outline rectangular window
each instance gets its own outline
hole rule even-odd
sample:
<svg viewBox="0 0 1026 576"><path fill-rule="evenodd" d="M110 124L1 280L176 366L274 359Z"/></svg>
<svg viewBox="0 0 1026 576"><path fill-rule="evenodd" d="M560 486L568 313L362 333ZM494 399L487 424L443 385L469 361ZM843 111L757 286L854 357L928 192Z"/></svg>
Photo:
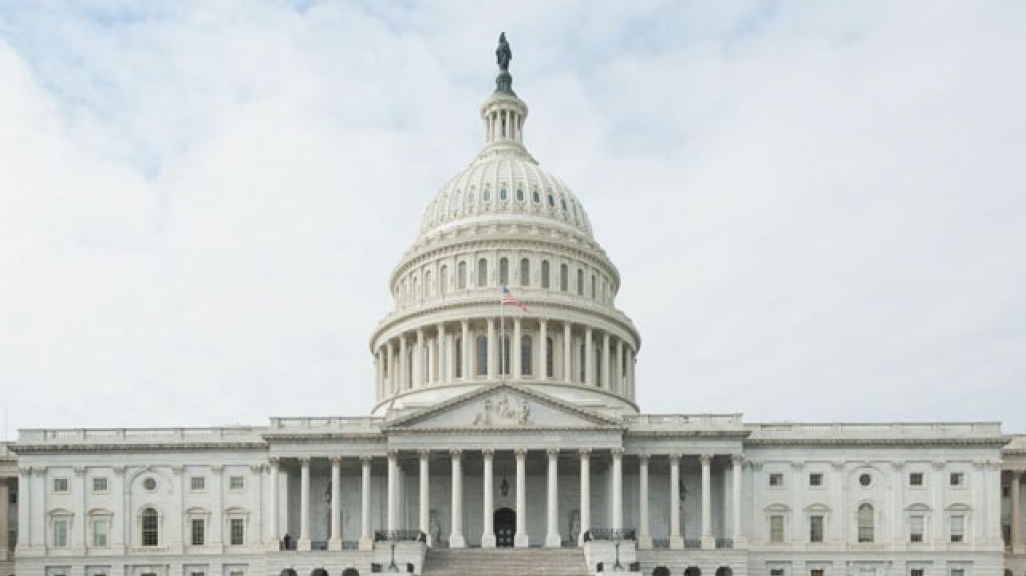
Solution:
<svg viewBox="0 0 1026 576"><path fill-rule="evenodd" d="M775 543L783 543L784 539L784 516L780 515L774 515L770 517L770 542Z"/></svg>
<svg viewBox="0 0 1026 576"><path fill-rule="evenodd" d="M921 568L913 568L910 572L910 576L925 576L925 569Z"/></svg>
<svg viewBox="0 0 1026 576"><path fill-rule="evenodd" d="M819 473L812 473L809 477L809 486L815 487L819 487L823 485L823 474Z"/></svg>
<svg viewBox="0 0 1026 576"><path fill-rule="evenodd" d="M772 568L770 571L770 576L785 576L785 570L782 568Z"/></svg>
<svg viewBox="0 0 1026 576"><path fill-rule="evenodd" d="M92 531L92 546L97 547L106 547L108 544L108 524L106 518L94 518L91 523Z"/></svg>
<svg viewBox="0 0 1026 576"><path fill-rule="evenodd" d="M190 576L205 576L204 572L198 571L193 571L195 572L190 572Z"/></svg>
<svg viewBox="0 0 1026 576"><path fill-rule="evenodd" d="M910 537L910 542L915 543L922 543L924 540L924 532L925 520L924 516L917 515L909 517Z"/></svg>
<svg viewBox="0 0 1026 576"><path fill-rule="evenodd" d="M53 525L53 547L66 547L68 544L68 519L55 519Z"/></svg>
<svg viewBox="0 0 1026 576"><path fill-rule="evenodd" d="M240 545L244 544L244 523L243 519L231 519L230 524L230 541L231 545Z"/></svg>
<svg viewBox="0 0 1026 576"><path fill-rule="evenodd" d="M820 515L810 516L810 542L815 543L819 543L823 542L823 537L824 517Z"/></svg>
<svg viewBox="0 0 1026 576"><path fill-rule="evenodd" d="M810 576L825 576L825 570L821 568L817 568L815 569L811 569L810 572Z"/></svg>
<svg viewBox="0 0 1026 576"><path fill-rule="evenodd" d="M64 493L68 493L69 489L69 485L68 478L64 477L53 478L52 487L52 491L59 494Z"/></svg>
<svg viewBox="0 0 1026 576"><path fill-rule="evenodd" d="M923 487L924 476L922 472L912 472L909 476L909 482L910 486L917 487Z"/></svg>
<svg viewBox="0 0 1026 576"><path fill-rule="evenodd" d="M194 476L190 478L190 491L201 491L205 490L205 477L199 476Z"/></svg>
<svg viewBox="0 0 1026 576"><path fill-rule="evenodd" d="M964 542L965 516L958 515L951 517L951 526L950 541L954 543Z"/></svg>
<svg viewBox="0 0 1026 576"><path fill-rule="evenodd" d="M201 546L205 544L205 523L203 519L191 519L191 544L195 546Z"/></svg>
<svg viewBox="0 0 1026 576"><path fill-rule="evenodd" d="M240 490L244 489L245 484L245 480L243 476L231 476L229 479L229 490Z"/></svg>
<svg viewBox="0 0 1026 576"><path fill-rule="evenodd" d="M965 569L963 568L952 568L950 571L950 576L965 576Z"/></svg>
<svg viewBox="0 0 1026 576"><path fill-rule="evenodd" d="M106 477L94 477L92 480L92 491L95 493L106 493L108 490L108 482Z"/></svg>
<svg viewBox="0 0 1026 576"><path fill-rule="evenodd" d="M964 473L959 472L955 472L950 474L950 486L955 487L959 487L964 486Z"/></svg>
<svg viewBox="0 0 1026 576"><path fill-rule="evenodd" d="M774 487L778 487L783 486L784 478L782 473L771 473L769 476L769 486Z"/></svg>

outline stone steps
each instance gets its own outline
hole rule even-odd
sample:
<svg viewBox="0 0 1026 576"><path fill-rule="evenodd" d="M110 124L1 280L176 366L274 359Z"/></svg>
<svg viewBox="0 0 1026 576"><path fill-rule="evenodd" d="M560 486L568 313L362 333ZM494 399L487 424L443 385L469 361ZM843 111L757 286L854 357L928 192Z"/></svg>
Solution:
<svg viewBox="0 0 1026 576"><path fill-rule="evenodd" d="M518 549L513 548L469 549L428 549L421 576L587 576L588 572L583 550L575 548L561 549L536 548Z"/></svg>

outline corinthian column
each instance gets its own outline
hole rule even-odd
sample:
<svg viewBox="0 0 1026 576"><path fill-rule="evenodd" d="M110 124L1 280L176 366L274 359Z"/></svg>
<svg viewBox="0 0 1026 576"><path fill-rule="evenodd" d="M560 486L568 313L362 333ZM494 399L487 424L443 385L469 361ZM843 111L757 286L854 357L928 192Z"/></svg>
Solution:
<svg viewBox="0 0 1026 576"><path fill-rule="evenodd" d="M526 548L529 544L529 539L526 530L526 518L527 514L526 505L526 450L522 449L515 450L516 468L516 531L514 539L514 546Z"/></svg>
<svg viewBox="0 0 1026 576"><path fill-rule="evenodd" d="M733 474L732 472L733 482L732 488L733 494L733 537L736 546L742 539L741 517L742 493L742 464L743 456L735 453L732 457Z"/></svg>
<svg viewBox="0 0 1026 576"><path fill-rule="evenodd" d="M583 546L584 540L584 535L590 528L590 449L580 449L580 534L578 538L578 544Z"/></svg>
<svg viewBox="0 0 1026 576"><path fill-rule="evenodd" d="M450 548L464 548L466 545L462 528L462 502L463 498L462 489L461 450L451 450L452 484L452 501L451 506L452 516L451 521Z"/></svg>
<svg viewBox="0 0 1026 576"><path fill-rule="evenodd" d="M494 450L490 449L486 449L482 451L484 464L483 471L483 525L484 527L481 542L482 548L494 548L496 545L496 540L493 523L494 522L493 483L493 466Z"/></svg>
<svg viewBox="0 0 1026 576"><path fill-rule="evenodd" d="M301 457L299 459L301 466L301 493L300 536L297 544L298 550L310 550L310 457Z"/></svg>
<svg viewBox="0 0 1026 576"><path fill-rule="evenodd" d="M547 498L547 524L546 547L552 547L556 548L561 547L562 542L558 524L558 460L559 448L551 448L547 450L548 458L548 475Z"/></svg>
<svg viewBox="0 0 1026 576"><path fill-rule="evenodd" d="M614 448L612 451L613 468L612 473L612 491L612 529L620 531L623 527L622 513L623 515L622 498L623 491L622 484L622 470L623 448Z"/></svg>
<svg viewBox="0 0 1026 576"><path fill-rule="evenodd" d="M371 507L371 470L372 456L368 455L360 456L361 462L361 537L359 546L361 550L373 550L373 539L371 533L370 511Z"/></svg>
<svg viewBox="0 0 1026 576"><path fill-rule="evenodd" d="M329 548L333 550L341 550L341 531L340 527L341 505L341 491L340 487L341 477L341 456L333 456L331 459L331 512Z"/></svg>
<svg viewBox="0 0 1026 576"><path fill-rule="evenodd" d="M639 522L638 549L652 549L652 539L650 534L649 517L649 454L639 454Z"/></svg>
<svg viewBox="0 0 1026 576"><path fill-rule="evenodd" d="M669 455L670 469L670 500L669 504L670 508L670 545L671 549L683 549L684 545L683 539L680 532L680 494L679 490L680 472L680 456L675 454Z"/></svg>
<svg viewBox="0 0 1026 576"><path fill-rule="evenodd" d="M702 506L701 519L702 525L701 529L702 545L703 548L715 548L715 540L712 534L711 527L711 465L712 455L708 454L704 454L700 456L701 466L702 490Z"/></svg>
<svg viewBox="0 0 1026 576"><path fill-rule="evenodd" d="M423 534L427 535L427 542L429 546L435 545L431 539L429 526L430 518L430 507L429 496L430 492L429 479L429 464L430 450L419 450L419 529Z"/></svg>

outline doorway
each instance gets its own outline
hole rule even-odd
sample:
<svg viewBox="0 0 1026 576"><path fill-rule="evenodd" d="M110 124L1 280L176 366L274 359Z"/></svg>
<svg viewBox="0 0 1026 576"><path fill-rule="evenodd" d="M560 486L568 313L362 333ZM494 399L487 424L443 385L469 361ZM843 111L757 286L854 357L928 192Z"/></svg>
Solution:
<svg viewBox="0 0 1026 576"><path fill-rule="evenodd" d="M495 511L493 518L497 547L514 547L514 541L516 522L516 515L515 511L509 508L502 508Z"/></svg>

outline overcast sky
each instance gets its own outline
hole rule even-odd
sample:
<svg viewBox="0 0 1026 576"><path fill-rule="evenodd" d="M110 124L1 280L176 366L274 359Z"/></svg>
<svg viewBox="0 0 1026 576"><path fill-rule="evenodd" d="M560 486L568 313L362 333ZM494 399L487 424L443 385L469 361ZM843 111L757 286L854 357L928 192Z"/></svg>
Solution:
<svg viewBox="0 0 1026 576"><path fill-rule="evenodd" d="M446 2L67 1L8 0L0 3L0 391L10 440L15 428L263 424L270 415L367 415L374 385L368 336L391 307L386 278L415 236L423 209L442 184L471 160L484 140L477 109L494 87L496 37L505 30L513 50L514 87L530 108L524 139L535 158L575 189L589 213L596 235L623 275L618 306L634 319L644 339L638 359L638 398L644 412L743 412L748 421L999 420L1007 431L1026 432L1026 2L1015 2Z"/></svg>

